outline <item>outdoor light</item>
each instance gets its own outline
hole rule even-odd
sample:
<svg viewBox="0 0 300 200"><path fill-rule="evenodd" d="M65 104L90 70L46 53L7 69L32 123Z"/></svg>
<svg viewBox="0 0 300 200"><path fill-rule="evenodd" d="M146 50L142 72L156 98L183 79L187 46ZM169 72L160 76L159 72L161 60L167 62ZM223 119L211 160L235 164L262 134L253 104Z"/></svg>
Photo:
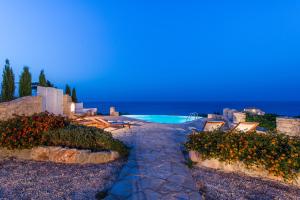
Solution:
<svg viewBox="0 0 300 200"><path fill-rule="evenodd" d="M72 102L70 108L72 113L76 112L75 111L75 104L76 103Z"/></svg>

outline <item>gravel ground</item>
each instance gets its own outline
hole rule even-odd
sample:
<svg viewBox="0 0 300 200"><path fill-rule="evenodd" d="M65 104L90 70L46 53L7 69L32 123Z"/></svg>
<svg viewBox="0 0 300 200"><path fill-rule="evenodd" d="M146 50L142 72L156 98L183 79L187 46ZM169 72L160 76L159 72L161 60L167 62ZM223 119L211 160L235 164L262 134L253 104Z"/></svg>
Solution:
<svg viewBox="0 0 300 200"><path fill-rule="evenodd" d="M51 199L94 199L96 193L105 189L111 186L124 162L122 161L117 161L105 164L95 165L90 165L60 164L48 162L22 161L14 159L10 159L0 161L0 199L44 199L42 200Z"/></svg>
<svg viewBox="0 0 300 200"><path fill-rule="evenodd" d="M205 197L205 199L224 199L228 200L235 199L259 200L284 199L293 200L300 199L300 188L283 184L273 181L264 180L247 176L245 176L233 173L227 173L220 171L206 168L202 167L196 167L192 169L192 174L196 181L197 185L201 192Z"/></svg>

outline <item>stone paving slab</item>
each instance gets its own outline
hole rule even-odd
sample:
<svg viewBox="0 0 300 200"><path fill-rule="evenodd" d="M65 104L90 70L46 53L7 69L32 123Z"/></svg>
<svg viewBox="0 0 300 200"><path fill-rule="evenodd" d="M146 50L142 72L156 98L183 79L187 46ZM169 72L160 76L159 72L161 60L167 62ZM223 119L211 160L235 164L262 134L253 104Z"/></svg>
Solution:
<svg viewBox="0 0 300 200"><path fill-rule="evenodd" d="M122 170L117 181L108 193L107 200L131 199L142 200L147 199L151 200L160 199L168 199L197 200L201 199L199 192L198 192L190 171L186 165L184 157L181 150L181 141L183 141L185 137L183 133L186 129L178 128L167 125L149 123L145 123L143 126L131 128L130 133L124 133L125 137L123 138L120 134L116 137L124 141L132 147L131 152L127 163Z"/></svg>

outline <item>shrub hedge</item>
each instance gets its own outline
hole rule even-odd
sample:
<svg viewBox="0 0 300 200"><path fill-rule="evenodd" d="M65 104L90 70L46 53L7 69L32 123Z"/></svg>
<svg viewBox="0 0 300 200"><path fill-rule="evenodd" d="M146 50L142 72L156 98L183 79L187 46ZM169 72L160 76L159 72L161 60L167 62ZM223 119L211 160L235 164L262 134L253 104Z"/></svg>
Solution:
<svg viewBox="0 0 300 200"><path fill-rule="evenodd" d="M258 115L254 115L247 113L246 117L246 121L249 122L259 122L259 126L265 128L270 131L272 131L276 129L276 117L279 115L273 114Z"/></svg>
<svg viewBox="0 0 300 200"><path fill-rule="evenodd" d="M111 134L100 129L89 127L73 125L65 118L61 116L57 116L47 113L43 113L30 116L17 116L9 120L0 122L0 147L5 147L11 149L22 149L31 148L35 146L44 145L60 146L74 148L85 149L89 149L93 151L112 150L119 152L121 156L125 156L129 153L127 147L121 142L113 138Z"/></svg>
<svg viewBox="0 0 300 200"><path fill-rule="evenodd" d="M126 146L120 141L113 138L111 134L100 129L92 127L81 126L77 125L70 125L63 128L48 131L43 134L44 139L42 140L46 141L46 145L53 146L60 146L73 148L84 149L89 149L93 151L113 150L119 152L121 156L128 156L128 150Z"/></svg>
<svg viewBox="0 0 300 200"><path fill-rule="evenodd" d="M6 121L0 121L0 146L10 148L8 149L21 148L30 148L39 145L44 142L42 137L42 133L46 131L64 127L69 124L69 121L65 118L61 116L57 116L47 113L41 113L39 114L35 114L31 116L15 116L15 118L10 119Z"/></svg>
<svg viewBox="0 0 300 200"><path fill-rule="evenodd" d="M249 166L253 166L257 165L262 166L272 174L282 177L286 180L289 180L295 178L296 174L300 172L300 138L294 138L281 134L274 133L274 134L247 133L225 132L218 131L216 132L201 132L190 135L185 145L188 150L193 150L199 152L203 157L205 159L215 158L221 161L229 162L240 161Z"/></svg>

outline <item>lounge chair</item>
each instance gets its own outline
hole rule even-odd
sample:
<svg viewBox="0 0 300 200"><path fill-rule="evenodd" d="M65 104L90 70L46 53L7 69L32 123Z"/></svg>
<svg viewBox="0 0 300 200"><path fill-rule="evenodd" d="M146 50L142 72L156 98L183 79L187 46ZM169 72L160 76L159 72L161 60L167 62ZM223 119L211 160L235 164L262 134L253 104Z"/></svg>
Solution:
<svg viewBox="0 0 300 200"><path fill-rule="evenodd" d="M105 127L91 119L82 118L78 118L78 119L72 121L75 123L86 126L93 127L101 128L105 128Z"/></svg>
<svg viewBox="0 0 300 200"><path fill-rule="evenodd" d="M101 123L107 127L105 128L112 127L122 128L124 127L131 128L131 124L127 122L119 121L109 121L99 118L94 118L94 120L100 123Z"/></svg>
<svg viewBox="0 0 300 200"><path fill-rule="evenodd" d="M241 122L235 126L231 131L242 132L248 133L250 132L254 132L259 124L260 123L254 122Z"/></svg>
<svg viewBox="0 0 300 200"><path fill-rule="evenodd" d="M219 130L225 125L225 122L223 121L206 121L204 125L204 127L202 131L206 132L210 132L214 131ZM195 133L199 132L201 131L193 127L191 127L192 132Z"/></svg>
<svg viewBox="0 0 300 200"><path fill-rule="evenodd" d="M91 116L89 117L84 117L75 119L74 122L82 125L95 127L104 129L108 128L112 128L116 129L125 128L123 127L131 128L131 124L126 122L120 121L109 121L102 119L98 117Z"/></svg>
<svg viewBox="0 0 300 200"><path fill-rule="evenodd" d="M225 125L225 122L223 121L207 121L204 126L204 127L203 131L208 132L219 130Z"/></svg>

